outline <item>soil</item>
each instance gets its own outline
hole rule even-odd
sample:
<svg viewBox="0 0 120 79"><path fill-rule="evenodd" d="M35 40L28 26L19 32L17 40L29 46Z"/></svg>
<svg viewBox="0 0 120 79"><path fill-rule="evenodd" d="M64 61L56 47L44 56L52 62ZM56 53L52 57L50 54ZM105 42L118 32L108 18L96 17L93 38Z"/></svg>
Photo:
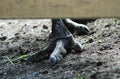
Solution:
<svg viewBox="0 0 120 79"><path fill-rule="evenodd" d="M90 20L86 25L90 28L91 32L91 33L87 35L81 36L74 35L75 39L81 43L84 47L86 51L76 53L74 51L69 53L65 58L55 65L50 65L49 60L50 59L42 60L38 63L26 64L25 60L31 54L35 53L46 47L46 46L48 42L48 38L51 27L51 20L49 19L6 19L8 20L2 19L0 21L0 78L3 79L120 79L120 19L112 18L102 18L91 22Z"/></svg>

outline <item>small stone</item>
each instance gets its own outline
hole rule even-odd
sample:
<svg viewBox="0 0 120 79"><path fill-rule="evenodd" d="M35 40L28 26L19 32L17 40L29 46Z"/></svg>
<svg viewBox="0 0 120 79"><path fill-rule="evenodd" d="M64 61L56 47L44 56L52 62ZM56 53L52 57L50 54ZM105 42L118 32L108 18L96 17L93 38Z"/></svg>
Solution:
<svg viewBox="0 0 120 79"><path fill-rule="evenodd" d="M120 35L117 37L120 38Z"/></svg>
<svg viewBox="0 0 120 79"><path fill-rule="evenodd" d="M7 23L10 24L12 24L12 22Z"/></svg>
<svg viewBox="0 0 120 79"><path fill-rule="evenodd" d="M97 66L101 66L103 63L104 62L98 61L96 63Z"/></svg>
<svg viewBox="0 0 120 79"><path fill-rule="evenodd" d="M1 37L0 38L1 41L4 41L8 38L5 36Z"/></svg>
<svg viewBox="0 0 120 79"><path fill-rule="evenodd" d="M39 26L33 26L33 28L37 28Z"/></svg>
<svg viewBox="0 0 120 79"><path fill-rule="evenodd" d="M99 40L98 43L101 43L103 41Z"/></svg>
<svg viewBox="0 0 120 79"><path fill-rule="evenodd" d="M71 78L73 77L73 72L71 71L65 71L64 79Z"/></svg>
<svg viewBox="0 0 120 79"><path fill-rule="evenodd" d="M0 71L0 75L3 75L4 74L3 71Z"/></svg>
<svg viewBox="0 0 120 79"><path fill-rule="evenodd" d="M112 24L109 24L105 25L105 28L112 26L110 25Z"/></svg>
<svg viewBox="0 0 120 79"><path fill-rule="evenodd" d="M15 33L15 36L19 35L21 33Z"/></svg>
<svg viewBox="0 0 120 79"><path fill-rule="evenodd" d="M31 74L32 77L35 77L40 74L38 72L34 72L32 73Z"/></svg>
<svg viewBox="0 0 120 79"><path fill-rule="evenodd" d="M88 42L88 43L92 43L94 40L93 39L89 39Z"/></svg>
<svg viewBox="0 0 120 79"><path fill-rule="evenodd" d="M100 51L95 52L99 54L102 55L102 52Z"/></svg>
<svg viewBox="0 0 120 79"><path fill-rule="evenodd" d="M0 28L3 28L1 25Z"/></svg>
<svg viewBox="0 0 120 79"><path fill-rule="evenodd" d="M26 26L27 26L27 24L23 25Z"/></svg>
<svg viewBox="0 0 120 79"><path fill-rule="evenodd" d="M47 29L49 28L45 25L43 25L43 29Z"/></svg>
<svg viewBox="0 0 120 79"><path fill-rule="evenodd" d="M44 74L48 74L49 73L48 69L43 69L45 70L40 71L40 73Z"/></svg>
<svg viewBox="0 0 120 79"><path fill-rule="evenodd" d="M50 79L52 78L48 75L47 76L43 76L39 79Z"/></svg>
<svg viewBox="0 0 120 79"><path fill-rule="evenodd" d="M120 21L119 20L118 25L120 25Z"/></svg>

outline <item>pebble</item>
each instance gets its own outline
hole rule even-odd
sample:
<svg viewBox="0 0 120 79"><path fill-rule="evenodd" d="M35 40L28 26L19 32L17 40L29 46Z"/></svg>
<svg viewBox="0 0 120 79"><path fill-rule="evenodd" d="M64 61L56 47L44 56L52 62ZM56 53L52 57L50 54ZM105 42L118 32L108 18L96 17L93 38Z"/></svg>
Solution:
<svg viewBox="0 0 120 79"><path fill-rule="evenodd" d="M90 39L86 42L91 43L95 41L92 39Z"/></svg>
<svg viewBox="0 0 120 79"><path fill-rule="evenodd" d="M1 41L4 41L8 38L5 36L1 37L0 38Z"/></svg>
<svg viewBox="0 0 120 79"><path fill-rule="evenodd" d="M30 75L34 77L38 75L40 73L36 72L34 72Z"/></svg>
<svg viewBox="0 0 120 79"><path fill-rule="evenodd" d="M43 25L43 29L47 29L49 28L45 25Z"/></svg>
<svg viewBox="0 0 120 79"><path fill-rule="evenodd" d="M71 71L65 71L64 78L65 79L74 77L73 76L73 72Z"/></svg>

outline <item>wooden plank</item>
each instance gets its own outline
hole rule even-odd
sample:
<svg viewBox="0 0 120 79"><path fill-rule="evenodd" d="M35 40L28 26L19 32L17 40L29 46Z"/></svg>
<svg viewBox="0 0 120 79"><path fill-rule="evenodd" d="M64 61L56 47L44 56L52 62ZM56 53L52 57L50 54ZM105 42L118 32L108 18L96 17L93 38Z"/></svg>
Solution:
<svg viewBox="0 0 120 79"><path fill-rule="evenodd" d="M0 18L57 18L61 17L66 18L66 17L79 18L89 18L106 17L120 17L120 0L0 0Z"/></svg>

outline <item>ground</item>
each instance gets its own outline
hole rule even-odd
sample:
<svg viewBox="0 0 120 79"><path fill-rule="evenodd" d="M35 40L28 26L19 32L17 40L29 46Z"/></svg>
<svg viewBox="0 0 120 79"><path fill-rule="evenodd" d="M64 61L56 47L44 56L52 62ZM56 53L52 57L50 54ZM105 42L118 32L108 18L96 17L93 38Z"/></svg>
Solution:
<svg viewBox="0 0 120 79"><path fill-rule="evenodd" d="M46 46L48 42L48 38L51 27L51 23L50 19L17 19L13 20L11 19L5 20L1 19L0 22L0 78L3 79L120 79L120 19L112 18L100 18L102 19L97 19L94 21L88 22L86 25L90 28L91 32L90 34L82 36L78 36L74 35L75 39L80 42L84 46L85 50L85 51L77 53L73 51L69 53L66 57L57 64L53 66L49 64L49 59L42 60L42 61L37 63L27 64L25 63L26 58L42 49Z"/></svg>

